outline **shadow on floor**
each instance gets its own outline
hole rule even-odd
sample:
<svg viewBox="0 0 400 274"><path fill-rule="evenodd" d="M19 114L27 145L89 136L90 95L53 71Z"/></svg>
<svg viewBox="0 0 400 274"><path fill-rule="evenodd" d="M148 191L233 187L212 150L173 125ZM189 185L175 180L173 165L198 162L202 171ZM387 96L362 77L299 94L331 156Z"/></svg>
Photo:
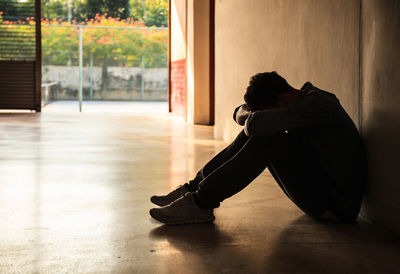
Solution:
<svg viewBox="0 0 400 274"><path fill-rule="evenodd" d="M250 242L243 240L239 237L233 238L229 230L220 229L217 224L174 226L161 226L154 229L150 232L150 237L154 239L165 239L175 248L179 250L185 255L191 254L196 257L192 270L206 269L215 272L297 273L400 273L400 265L398 261L400 257L399 240L381 229L362 220L354 224L327 222L317 222L306 216L301 216L295 220L287 227L283 228L275 239L268 239L262 235L256 235L257 240ZM252 233L251 229L242 233ZM268 233L267 227L264 233ZM235 231L234 235L240 235Z"/></svg>
<svg viewBox="0 0 400 274"><path fill-rule="evenodd" d="M166 239L175 246L180 246L189 244L194 245L207 245L211 247L220 245L229 244L233 242L233 238L227 233L220 231L216 224L212 223L212 224L180 225L163 225L158 227L154 229L150 232L150 237L158 239Z"/></svg>

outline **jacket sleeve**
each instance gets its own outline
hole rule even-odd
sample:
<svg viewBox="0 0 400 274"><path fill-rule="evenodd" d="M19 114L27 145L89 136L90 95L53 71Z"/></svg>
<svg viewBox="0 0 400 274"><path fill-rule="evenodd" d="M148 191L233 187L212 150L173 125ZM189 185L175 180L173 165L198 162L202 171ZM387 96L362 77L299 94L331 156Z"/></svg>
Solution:
<svg viewBox="0 0 400 274"><path fill-rule="evenodd" d="M238 111L240 108L241 107L246 104L243 104L235 108L233 115L233 119L236 123L240 125L237 120L236 117L236 115Z"/></svg>
<svg viewBox="0 0 400 274"><path fill-rule="evenodd" d="M253 112L248 118L245 125L247 133L251 136L256 137L260 137L300 128L311 127L332 122L332 106L334 103L331 98L316 92L310 92L310 95L307 95L297 102L287 107L265 110ZM333 96L336 101L338 100Z"/></svg>

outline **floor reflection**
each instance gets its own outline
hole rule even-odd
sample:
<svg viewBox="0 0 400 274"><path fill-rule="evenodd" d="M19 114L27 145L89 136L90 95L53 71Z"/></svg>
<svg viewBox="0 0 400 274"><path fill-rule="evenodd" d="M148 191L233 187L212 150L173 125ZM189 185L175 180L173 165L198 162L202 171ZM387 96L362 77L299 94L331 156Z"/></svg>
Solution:
<svg viewBox="0 0 400 274"><path fill-rule="evenodd" d="M351 226L319 223L307 217L289 201L268 174L263 174L237 195L227 200L215 211L216 219L214 224L179 226L164 226L152 220L148 213L153 206L148 199L151 195L166 192L192 178L200 167L226 145L213 140L213 128L189 125L179 118L163 113L150 114L139 111L106 113L93 106L93 112L78 113L51 111L41 113L9 114L0 113L0 273L7 273L74 273L78 272L99 273L356 273L400 273L400 258L399 241L385 231L363 221Z"/></svg>

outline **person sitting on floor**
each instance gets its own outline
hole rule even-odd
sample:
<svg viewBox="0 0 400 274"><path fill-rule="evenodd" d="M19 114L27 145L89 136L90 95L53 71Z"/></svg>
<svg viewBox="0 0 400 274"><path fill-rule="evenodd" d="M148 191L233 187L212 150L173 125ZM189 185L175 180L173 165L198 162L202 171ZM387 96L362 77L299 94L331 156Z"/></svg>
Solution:
<svg viewBox="0 0 400 274"><path fill-rule="evenodd" d="M239 192L249 184L266 168L268 169L285 194L304 212L317 220L325 219L326 216L332 216L347 222L353 222L357 217L360 209L366 177L365 159L362 142L356 127L334 94L321 90L308 82L299 90L289 85L285 79L274 71L254 75L251 79L244 96L245 103L234 110L234 120L243 128L234 141L208 162L193 179L164 196L151 196L151 202L162 207L150 209L150 215L158 221L167 224L182 224L212 222L215 218L213 211L224 200Z"/></svg>

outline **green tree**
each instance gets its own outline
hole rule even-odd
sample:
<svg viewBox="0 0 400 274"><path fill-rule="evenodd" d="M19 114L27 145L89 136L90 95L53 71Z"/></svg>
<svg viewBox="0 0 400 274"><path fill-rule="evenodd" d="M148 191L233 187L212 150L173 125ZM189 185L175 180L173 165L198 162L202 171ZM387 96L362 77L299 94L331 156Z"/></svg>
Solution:
<svg viewBox="0 0 400 274"><path fill-rule="evenodd" d="M101 15L106 14L114 18L127 19L130 13L129 0L86 0L86 17L90 19L95 17L97 13Z"/></svg>
<svg viewBox="0 0 400 274"><path fill-rule="evenodd" d="M127 19L130 13L129 0L71 0L72 8L72 18L79 22L85 21L86 18L90 19L95 17L97 13L101 15L106 14L114 18ZM53 18L66 19L68 14L68 0L42 0L42 16L46 18Z"/></svg>
<svg viewBox="0 0 400 274"><path fill-rule="evenodd" d="M126 19L132 16L135 20L143 22L147 26L155 26L159 27L168 25L168 0L75 0L71 0L72 4L72 18L79 22L83 22L86 19L90 19L95 18L96 14L102 15L106 14L114 18ZM68 14L68 0L42 0L42 17L49 18L66 19ZM17 11L17 4L15 4L15 7L11 6L11 9L15 9L15 14ZM11 0L11 2L16 2L19 0ZM1 2L0 4L0 11L1 9Z"/></svg>
<svg viewBox="0 0 400 274"><path fill-rule="evenodd" d="M58 18L62 19L67 17L68 9L67 11L68 0L43 0L41 1L42 5L42 17L47 18Z"/></svg>
<svg viewBox="0 0 400 274"><path fill-rule="evenodd" d="M88 65L92 55L95 66L109 66L140 67L142 55L145 59L145 68L167 67L168 45L168 30L150 29L144 30L128 29L90 28L90 26L127 27L133 26L140 27L144 27L144 25L138 22L125 21L109 18L103 15L87 22L88 27L83 30L83 57L84 65ZM42 50L43 64L50 65L77 65L78 59L78 49L79 33L78 28L70 28L68 22L53 19L51 20L45 19L42 23ZM46 27L54 22L65 27Z"/></svg>
<svg viewBox="0 0 400 274"><path fill-rule="evenodd" d="M131 12L131 16L136 20L143 22L147 26L155 26L159 27L168 25L168 0L130 0Z"/></svg>
<svg viewBox="0 0 400 274"><path fill-rule="evenodd" d="M87 17L87 0L73 0L72 7L72 19L74 19L79 22L84 22Z"/></svg>

